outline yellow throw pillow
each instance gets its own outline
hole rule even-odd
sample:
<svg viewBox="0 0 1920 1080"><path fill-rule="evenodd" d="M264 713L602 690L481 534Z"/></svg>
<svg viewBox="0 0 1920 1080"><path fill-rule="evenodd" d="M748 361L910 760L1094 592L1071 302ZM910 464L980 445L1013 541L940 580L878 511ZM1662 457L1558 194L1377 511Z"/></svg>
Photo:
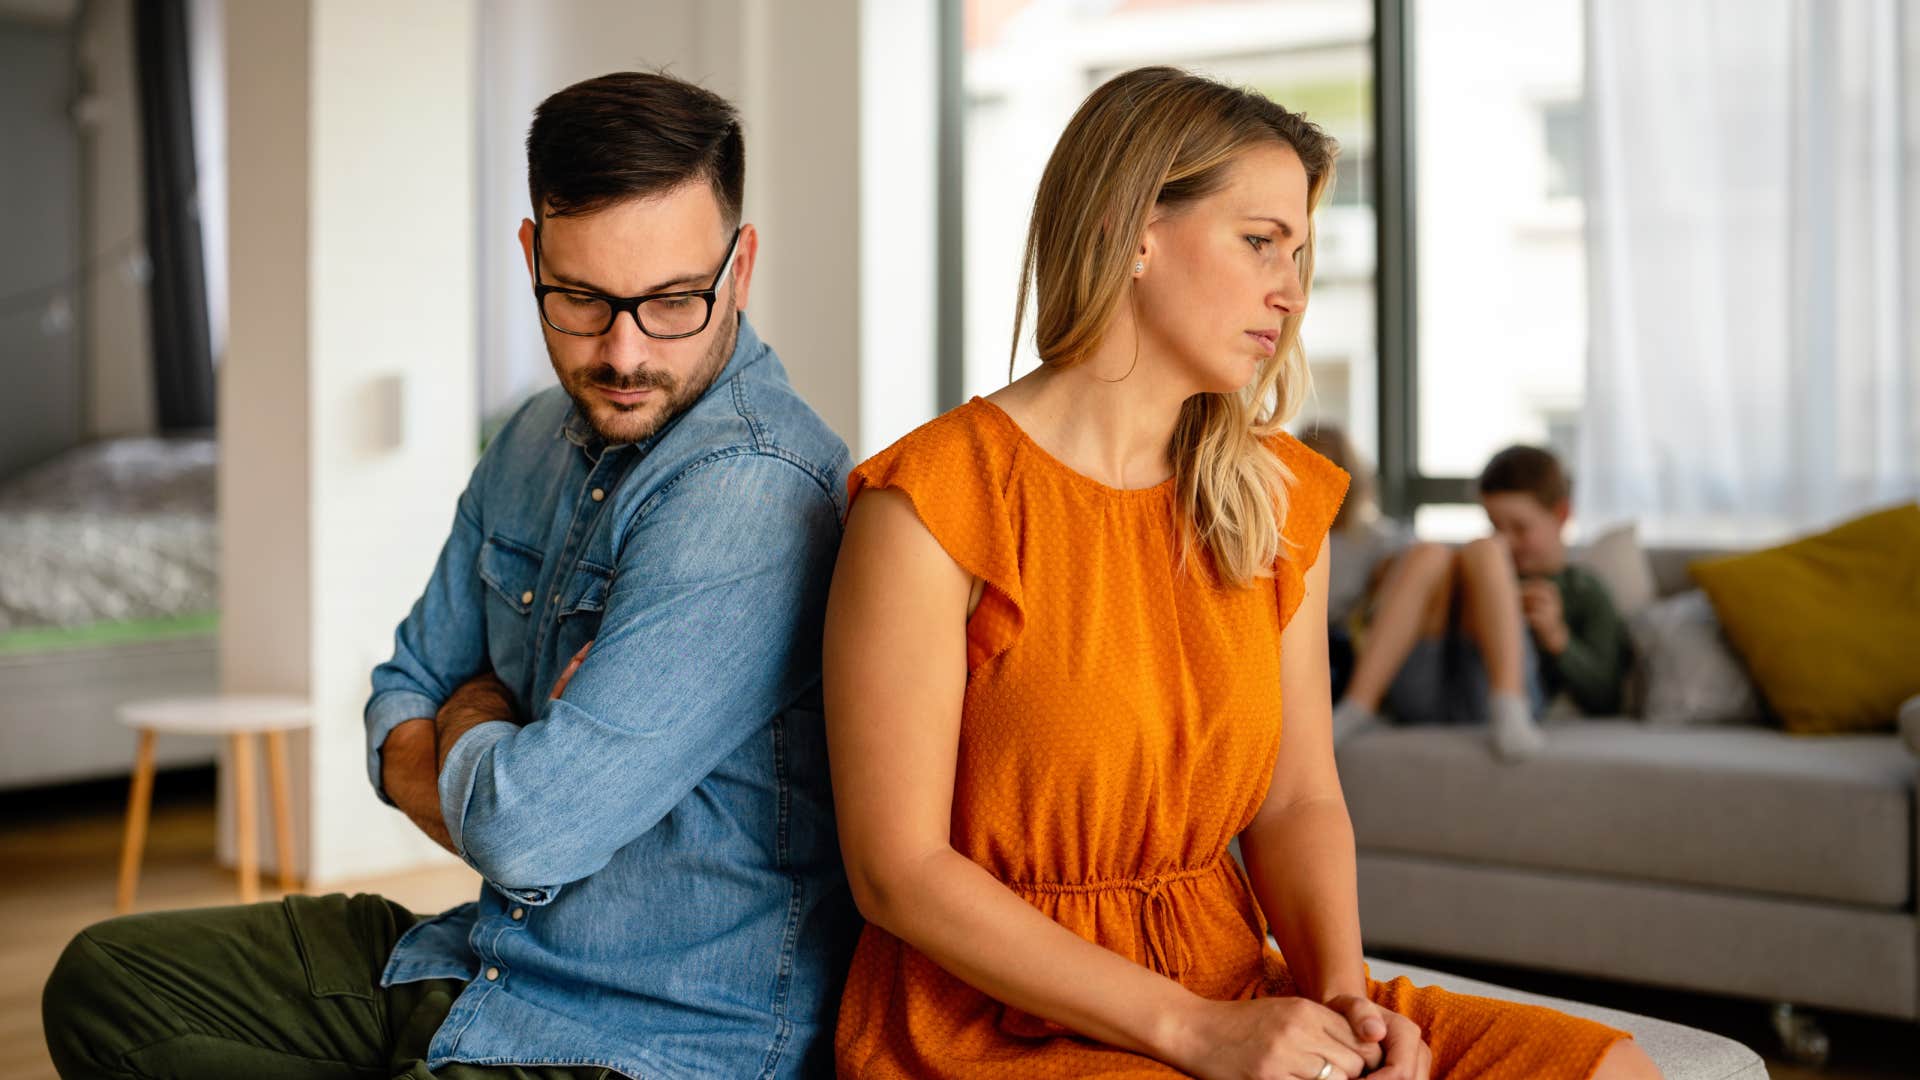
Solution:
<svg viewBox="0 0 1920 1080"><path fill-rule="evenodd" d="M1870 514L1816 536L1757 552L1695 562L1688 567L1693 578L1708 594L1722 626L1786 730L1801 734L1892 730L1899 704L1920 691L1920 502Z"/></svg>

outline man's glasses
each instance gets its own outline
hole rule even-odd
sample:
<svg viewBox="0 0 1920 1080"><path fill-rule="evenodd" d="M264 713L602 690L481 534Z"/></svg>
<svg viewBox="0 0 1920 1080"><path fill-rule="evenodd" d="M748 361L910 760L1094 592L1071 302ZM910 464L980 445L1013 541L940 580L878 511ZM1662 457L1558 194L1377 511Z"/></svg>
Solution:
<svg viewBox="0 0 1920 1080"><path fill-rule="evenodd" d="M707 288L699 290L668 292L632 297L614 297L590 291L544 284L539 281L540 231L537 225L534 234L534 293L543 321L555 331L574 336L600 336L608 332L621 312L631 313L641 332L651 338L665 340L687 338L703 332L710 320L719 285L730 273L741 230L737 228L722 264Z"/></svg>

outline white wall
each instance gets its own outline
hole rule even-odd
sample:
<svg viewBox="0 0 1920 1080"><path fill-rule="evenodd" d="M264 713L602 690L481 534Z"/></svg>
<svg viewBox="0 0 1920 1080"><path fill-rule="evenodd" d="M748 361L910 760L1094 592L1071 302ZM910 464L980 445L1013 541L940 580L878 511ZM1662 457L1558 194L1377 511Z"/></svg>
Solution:
<svg viewBox="0 0 1920 1080"><path fill-rule="evenodd" d="M738 98L745 116L748 145L748 203L763 233L751 314L759 331L781 356L798 391L853 448L860 445L859 351L861 330L860 199L860 0L816 0L803 4L745 0L737 8L742 17Z"/></svg>
<svg viewBox="0 0 1920 1080"><path fill-rule="evenodd" d="M564 4L533 0L495 0L479 8L477 97L478 159L477 246L482 303L478 328L481 414L494 415L553 382L516 233L520 222L530 211L526 185L525 140L535 107L548 95L576 82L612 71L659 67L672 61L676 73L712 86L707 63L687 59L701 56L702 4L689 0L636 4L618 0L573 0Z"/></svg>
<svg viewBox="0 0 1920 1080"><path fill-rule="evenodd" d="M878 449L863 433L870 413L874 430L897 435L931 413L932 399L933 0L816 0L803 4L756 0L670 0L642 5L603 0L498 0L479 13L481 347L483 407L490 414L552 381L514 231L528 212L523 141L534 107L546 96L576 81L615 70L661 69L709 88L732 101L742 113L747 149L745 216L763 235L750 318L783 359L798 390L855 449ZM887 341L887 369L870 393L863 391L862 348ZM876 287L879 307L863 316L863 286ZM873 107L881 110L879 123L862 125ZM878 191L881 201L863 205L863 195Z"/></svg>
<svg viewBox="0 0 1920 1080"><path fill-rule="evenodd" d="M477 450L474 400L474 11L461 0L422 0L399 8L372 0L278 0L228 5L230 208L233 297L229 355L222 377L223 683L228 689L305 692L315 704L316 726L295 762L302 781L300 844L310 885L447 857L370 794L365 773L361 716L372 666L389 655L391 631L429 575Z"/></svg>
<svg viewBox="0 0 1920 1080"><path fill-rule="evenodd" d="M937 253L938 27L938 5L930 1L863 0L860 11L858 216L860 285L858 433L849 442L857 460L873 455L934 415L937 403L936 352Z"/></svg>
<svg viewBox="0 0 1920 1080"><path fill-rule="evenodd" d="M231 291L230 356L217 382L220 455L217 499L222 537L220 659L221 684L226 691L306 694L310 686L311 470L308 331L312 315L307 301L309 224L307 4L233 4L227 13L229 101L227 123L230 144L240 149L229 175L230 263L238 269ZM304 865L307 844L305 741L295 746L295 800L303 816L296 834L296 863Z"/></svg>

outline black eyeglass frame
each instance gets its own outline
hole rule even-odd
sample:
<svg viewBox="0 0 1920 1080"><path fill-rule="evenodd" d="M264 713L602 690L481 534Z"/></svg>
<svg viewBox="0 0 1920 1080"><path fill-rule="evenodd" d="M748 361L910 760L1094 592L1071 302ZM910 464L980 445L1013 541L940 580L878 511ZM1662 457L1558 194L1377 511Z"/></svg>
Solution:
<svg viewBox="0 0 1920 1080"><path fill-rule="evenodd" d="M535 224L533 248L534 292L537 310L543 323L558 333L581 337L603 336L610 331L621 314L629 312L641 333L656 340L678 340L697 336L709 326L720 285L730 274L743 226L737 227L727 252L711 283L705 289L672 291L628 297L617 297L588 290L540 283L540 226ZM648 329L639 314L640 305L654 300L688 298L698 297L705 301L706 309L698 328L680 334L657 334ZM551 294L563 294L591 299L607 304L610 314L604 326L595 333L569 330L554 324L545 311L545 298Z"/></svg>

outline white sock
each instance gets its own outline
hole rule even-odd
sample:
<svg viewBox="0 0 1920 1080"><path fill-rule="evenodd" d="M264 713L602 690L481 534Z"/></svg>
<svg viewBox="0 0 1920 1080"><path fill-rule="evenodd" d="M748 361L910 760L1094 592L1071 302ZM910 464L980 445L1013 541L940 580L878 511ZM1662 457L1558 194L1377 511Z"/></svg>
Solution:
<svg viewBox="0 0 1920 1080"><path fill-rule="evenodd" d="M1363 708L1350 699L1343 699L1333 708L1332 725L1333 744L1337 748L1354 735L1377 725L1380 721L1377 713Z"/></svg>
<svg viewBox="0 0 1920 1080"><path fill-rule="evenodd" d="M1489 723L1492 745L1497 755L1507 761L1523 760L1538 754L1545 746L1547 740L1533 718L1529 704L1521 694L1494 691L1489 697Z"/></svg>

